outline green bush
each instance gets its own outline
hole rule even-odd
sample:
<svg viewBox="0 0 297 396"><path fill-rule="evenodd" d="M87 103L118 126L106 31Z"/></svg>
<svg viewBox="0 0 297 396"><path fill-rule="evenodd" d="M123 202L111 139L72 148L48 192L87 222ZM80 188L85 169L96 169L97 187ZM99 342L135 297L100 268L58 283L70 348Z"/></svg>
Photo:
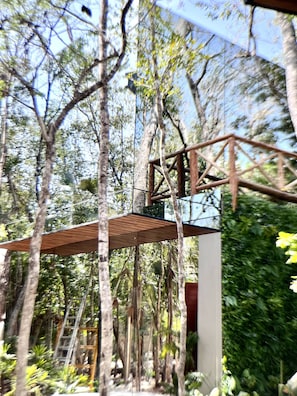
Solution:
<svg viewBox="0 0 297 396"><path fill-rule="evenodd" d="M293 375L297 366L296 342L297 320L297 294L291 292L288 287L291 275L295 273L293 266L284 265L286 258L284 252L276 246L276 239L279 231L296 232L297 226L296 205L273 202L258 197L254 195L241 195L238 200L238 207L236 211L232 212L230 197L224 196L224 209L222 217L223 284L223 345L224 353L228 358L228 366L233 375L238 379L238 391L250 393L256 392L260 395L271 396L277 395L280 379L280 367L283 367L284 382Z"/></svg>
<svg viewBox="0 0 297 396"><path fill-rule="evenodd" d="M55 392L68 394L73 393L79 384L88 384L88 377L77 373L74 367L66 367L58 366L56 360L55 362L52 356L52 351L48 350L44 345L37 345L29 352L29 364L26 373L26 386L31 396L44 396L51 395ZM0 394L6 396L15 396L16 379L15 376L16 358L14 354L8 354L9 345L5 345L0 356L1 393Z"/></svg>
<svg viewBox="0 0 297 396"><path fill-rule="evenodd" d="M10 380L14 372L16 365L16 358L15 354L9 353L10 348L11 348L10 344L5 344L0 346L0 395L4 394L10 390L10 385L11 381Z"/></svg>

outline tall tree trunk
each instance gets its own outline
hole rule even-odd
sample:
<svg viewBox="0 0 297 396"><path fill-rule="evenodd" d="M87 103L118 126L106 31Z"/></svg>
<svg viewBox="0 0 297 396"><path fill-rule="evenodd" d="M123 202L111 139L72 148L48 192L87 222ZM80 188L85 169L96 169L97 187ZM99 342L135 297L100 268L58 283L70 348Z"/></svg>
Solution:
<svg viewBox="0 0 297 396"><path fill-rule="evenodd" d="M172 249L170 244L168 247L169 251L167 255L168 260L167 264L166 275L166 279L168 307L168 329L167 333L166 340L167 345L172 345L173 339L172 329L173 325L173 294L172 281L173 277L172 262ZM167 383L172 383L172 353L166 353L165 360L165 375L164 381Z"/></svg>
<svg viewBox="0 0 297 396"><path fill-rule="evenodd" d="M5 164L6 156L6 149L7 127L8 111L9 99L9 95L8 97L11 79L11 75L7 76L5 74L5 81L6 85L4 89L0 93L0 101L1 119L0 142L0 191L1 193L2 185L2 180L3 172Z"/></svg>
<svg viewBox="0 0 297 396"><path fill-rule="evenodd" d="M113 335L112 304L109 269L109 239L108 216L107 191L108 177L109 139L109 129L110 125L108 106L108 85L106 80L107 72L107 63L106 59L108 42L106 36L107 26L108 4L108 0L101 0L100 10L101 12L99 24L99 80L103 82L103 86L99 91L100 132L100 148L98 168L98 220L99 224L98 247L98 262L99 282L100 296L101 330L100 363L99 388L99 392L101 396L105 396L109 395L109 385L111 370Z"/></svg>
<svg viewBox="0 0 297 396"><path fill-rule="evenodd" d="M7 328L6 335L8 338L17 335L18 332L17 329L19 315L23 305L26 286L26 282L21 289L18 295L12 311L9 316L9 319L7 324Z"/></svg>
<svg viewBox="0 0 297 396"><path fill-rule="evenodd" d="M185 297L185 278L183 252L183 226L182 219L178 204L176 193L176 189L170 177L167 166L165 156L166 158L165 147L166 129L163 118L163 100L160 87L161 82L159 77L154 40L155 36L154 20L152 17L152 57L156 96L157 106L158 125L161 134L160 141L160 155L161 167L166 181L169 188L177 227L178 253L178 295L180 315L180 322L179 353L177 365L178 391L178 396L185 396L185 374L184 376L186 357L187 318L187 311Z"/></svg>
<svg viewBox="0 0 297 396"><path fill-rule="evenodd" d="M285 65L287 96L289 110L293 126L297 138L297 51L296 34L292 19L286 14L278 13L278 21L281 28L282 34L283 50Z"/></svg>
<svg viewBox="0 0 297 396"><path fill-rule="evenodd" d="M155 352L154 357L155 357L154 361L155 379L155 387L158 387L160 382L160 362L159 362L161 347L161 338L162 340L161 331L161 317L162 313L161 313L162 291L163 279L164 275L163 264L164 263L160 262L160 267L161 273L158 279L157 294L157 300L155 316L155 333L156 331L155 340Z"/></svg>
<svg viewBox="0 0 297 396"><path fill-rule="evenodd" d="M10 253L5 249L0 249L0 353L4 342L4 331L6 316L6 295L8 287L9 274L10 264Z"/></svg>
<svg viewBox="0 0 297 396"><path fill-rule="evenodd" d="M175 189L169 175L165 158L165 153L164 149L165 145L165 126L162 119L162 109L161 102L160 100L159 113L159 122L161 134L161 146L160 151L161 165L163 173L170 190L171 196L176 222L178 241L178 296L180 316L180 325L179 348L179 355L177 363L177 369L176 369L178 381L178 396L185 396L185 377L186 349L187 327L187 310L185 298L185 280L184 265L183 250L184 252L183 243L183 225Z"/></svg>
<svg viewBox="0 0 297 396"><path fill-rule="evenodd" d="M139 392L141 387L141 354L140 321L140 262L139 248L138 244L135 248L134 266L133 283L133 299L132 303L133 307L133 315L134 337L134 348L136 360L136 371L135 375L136 391Z"/></svg>
<svg viewBox="0 0 297 396"><path fill-rule="evenodd" d="M28 359L28 355L30 335L32 321L39 278L40 268L40 254L42 238L46 217L47 203L49 196L49 188L52 175L52 171L55 155L54 131L50 128L46 145L46 159L38 210L37 210L35 223L30 245L28 274L26 284L23 308L21 318L17 349L16 382L16 394L19 396L27 396L26 383L26 371Z"/></svg>

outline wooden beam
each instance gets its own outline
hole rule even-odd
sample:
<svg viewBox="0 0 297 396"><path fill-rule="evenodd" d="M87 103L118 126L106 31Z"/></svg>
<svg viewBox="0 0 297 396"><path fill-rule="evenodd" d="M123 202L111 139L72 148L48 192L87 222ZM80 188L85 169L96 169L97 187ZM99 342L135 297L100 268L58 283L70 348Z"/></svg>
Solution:
<svg viewBox="0 0 297 396"><path fill-rule="evenodd" d="M236 162L235 143L235 139L234 137L230 137L229 142L229 169L230 185L230 189L232 197L232 206L233 210L235 210L237 206L238 185L238 176L236 172Z"/></svg>
<svg viewBox="0 0 297 396"><path fill-rule="evenodd" d="M152 197L154 189L154 167L153 163L150 163L149 166L149 175L148 186L148 190L147 205L150 206L152 205Z"/></svg>
<svg viewBox="0 0 297 396"><path fill-rule="evenodd" d="M288 202L297 203L297 194L293 194L275 189L268 186L262 185L244 180L243 179L239 179L238 181L238 185L252 190L255 191L274 197L280 200L286 201Z"/></svg>
<svg viewBox="0 0 297 396"><path fill-rule="evenodd" d="M296 0L245 0L245 4L247 5L264 7L265 8L273 9L279 11L292 14L297 14L297 4Z"/></svg>
<svg viewBox="0 0 297 396"><path fill-rule="evenodd" d="M198 167L198 160L197 151L195 150L191 150L190 153L190 179L191 191L191 195L195 195L196 193L196 184L198 180L198 176L199 172Z"/></svg>
<svg viewBox="0 0 297 396"><path fill-rule="evenodd" d="M185 196L185 171L183 159L183 153L179 153L177 156L177 160L176 164L177 170L177 181L178 197L180 198Z"/></svg>

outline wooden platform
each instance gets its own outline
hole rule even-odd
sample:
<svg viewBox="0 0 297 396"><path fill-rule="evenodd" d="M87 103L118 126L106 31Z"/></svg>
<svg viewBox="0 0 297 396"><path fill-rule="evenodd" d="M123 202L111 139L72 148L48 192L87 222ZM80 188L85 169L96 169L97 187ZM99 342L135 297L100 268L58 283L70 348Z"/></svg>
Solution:
<svg viewBox="0 0 297 396"><path fill-rule="evenodd" d="M172 240L177 238L176 224L175 222L138 214L132 213L109 219L109 237L110 249L116 249L166 240ZM98 221L86 223L46 234L44 234L42 240L41 253L46 254L55 254L63 256L67 256L82 253L97 251L98 239ZM30 238L0 243L0 248L16 251L28 252L30 247ZM185 237L194 236L216 232L214 229L185 224L183 228Z"/></svg>

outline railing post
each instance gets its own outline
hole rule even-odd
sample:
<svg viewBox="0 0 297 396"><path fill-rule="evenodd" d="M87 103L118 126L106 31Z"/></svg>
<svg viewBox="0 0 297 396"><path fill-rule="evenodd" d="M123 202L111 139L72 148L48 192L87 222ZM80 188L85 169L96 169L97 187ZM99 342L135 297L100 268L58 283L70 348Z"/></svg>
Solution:
<svg viewBox="0 0 297 396"><path fill-rule="evenodd" d="M279 190L283 190L284 186L284 179L285 181L284 174L284 169L283 165L284 165L283 157L282 153L278 153L278 164L277 162L278 170L278 188Z"/></svg>
<svg viewBox="0 0 297 396"><path fill-rule="evenodd" d="M191 194L192 196L196 194L196 186L198 179L198 157L197 153L195 149L191 150L190 151L190 178Z"/></svg>
<svg viewBox="0 0 297 396"><path fill-rule="evenodd" d="M236 168L236 163L235 142L235 137L233 136L229 138L229 177L230 189L232 196L232 207L234 212L237 206L238 186L238 178Z"/></svg>
<svg viewBox="0 0 297 396"><path fill-rule="evenodd" d="M147 205L150 206L152 205L152 197L154 189L154 165L155 164L151 163L149 165L149 175L148 186L148 190Z"/></svg>
<svg viewBox="0 0 297 396"><path fill-rule="evenodd" d="M178 191L178 197L180 198L185 196L185 171L184 167L183 158L184 153L178 153L177 156L177 173L178 187L177 185Z"/></svg>

